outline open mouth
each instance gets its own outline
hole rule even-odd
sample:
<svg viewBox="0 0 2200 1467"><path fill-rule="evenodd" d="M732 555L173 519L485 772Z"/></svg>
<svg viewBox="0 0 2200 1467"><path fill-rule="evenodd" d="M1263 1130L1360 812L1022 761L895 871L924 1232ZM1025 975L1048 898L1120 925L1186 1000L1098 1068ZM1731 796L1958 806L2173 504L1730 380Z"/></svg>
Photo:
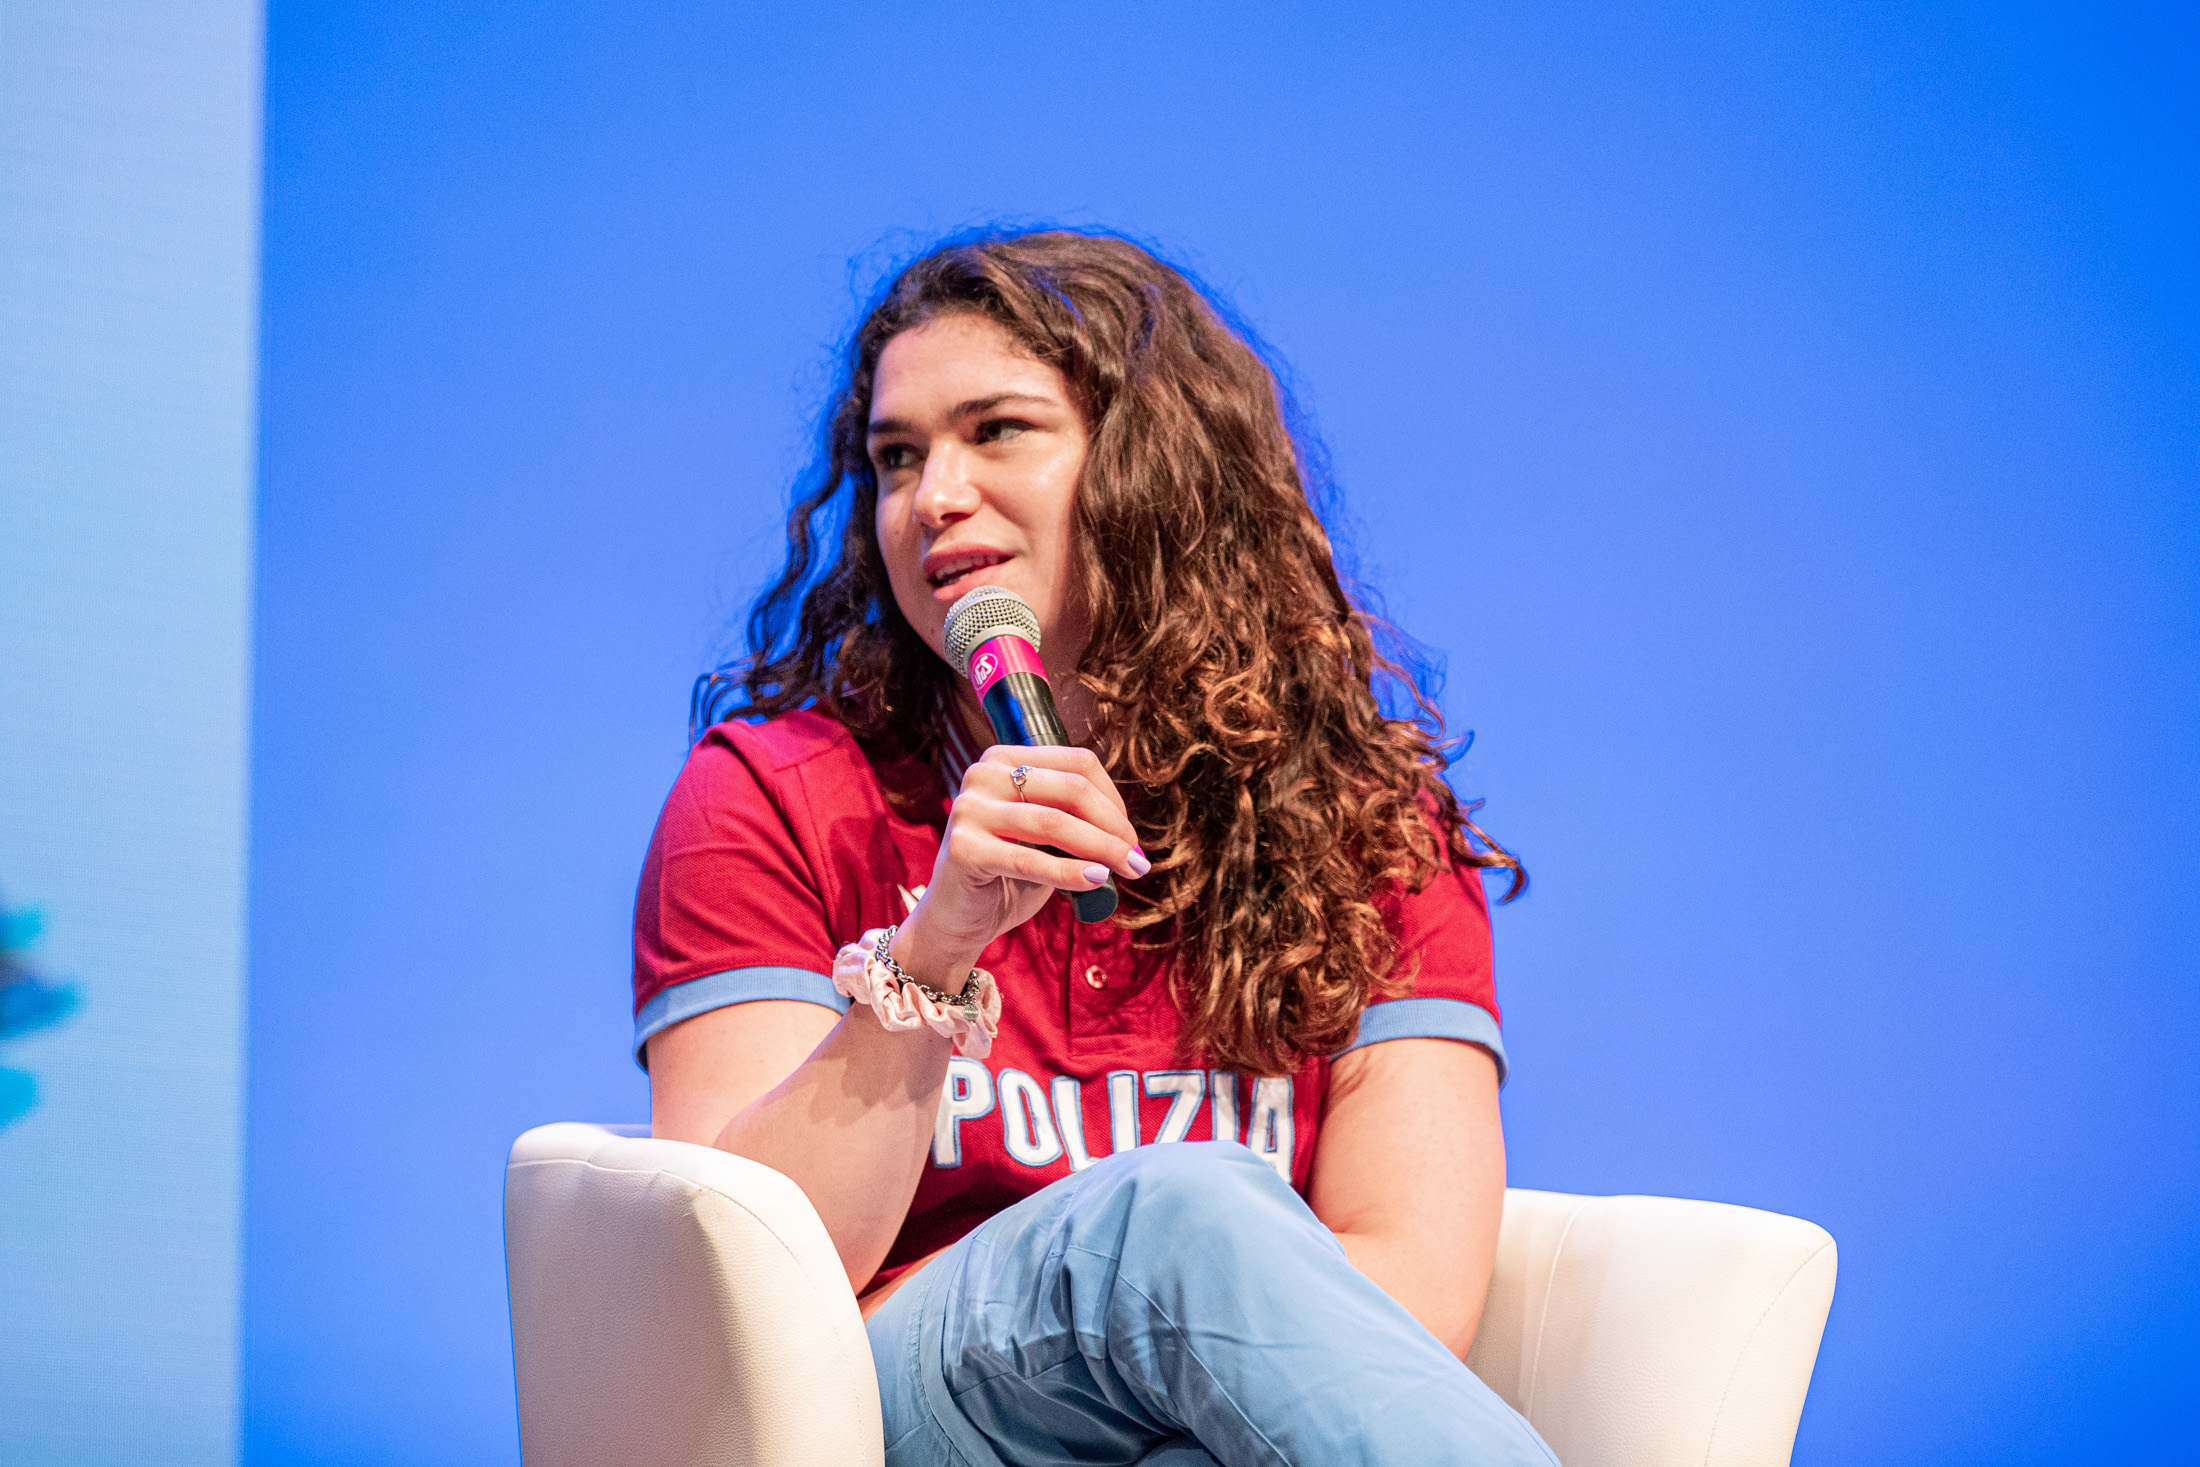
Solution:
<svg viewBox="0 0 2200 1467"><path fill-rule="evenodd" d="M927 572L926 579L935 590L952 586L981 570L1006 562L1011 557L1004 554L985 552L947 559Z"/></svg>

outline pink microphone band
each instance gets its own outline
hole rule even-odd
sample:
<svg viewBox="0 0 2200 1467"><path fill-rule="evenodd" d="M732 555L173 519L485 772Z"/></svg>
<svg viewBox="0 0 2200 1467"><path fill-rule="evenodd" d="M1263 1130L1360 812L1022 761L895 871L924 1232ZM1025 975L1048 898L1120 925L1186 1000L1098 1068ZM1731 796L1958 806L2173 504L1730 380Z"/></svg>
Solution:
<svg viewBox="0 0 2200 1467"><path fill-rule="evenodd" d="M1011 634L1000 634L982 643L973 651L969 666L970 679L981 701L994 684L1011 672L1029 672L1043 679L1046 674L1037 649L1022 638Z"/></svg>

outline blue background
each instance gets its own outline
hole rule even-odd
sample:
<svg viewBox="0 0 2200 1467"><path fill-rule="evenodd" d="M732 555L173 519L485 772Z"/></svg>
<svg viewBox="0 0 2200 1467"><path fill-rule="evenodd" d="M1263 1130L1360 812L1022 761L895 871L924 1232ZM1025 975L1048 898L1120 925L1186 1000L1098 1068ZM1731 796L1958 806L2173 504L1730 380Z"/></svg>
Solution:
<svg viewBox="0 0 2200 1467"><path fill-rule="evenodd" d="M539 1121L642 1117L646 1088L626 1055L629 902L651 821L681 759L685 692L778 552L778 516L839 336L880 269L934 234L1003 215L1110 225L1152 238L1214 283L1279 350L1328 438L1362 575L1403 627L1449 661L1445 708L1480 737L1459 779L1535 871L1535 893L1497 922L1514 1080L1505 1099L1517 1185L1722 1198L1814 1218L1839 1238L1844 1266L1797 1461L1887 1464L2190 1460L2200 1281L2190 1223L2200 1131L2192 853L2200 705L2193 38L2173 13L1989 5L1298 7L538 6L278 3L270 16L244 1351L244 1456L256 1464L516 1461L498 1209L505 1146Z"/></svg>

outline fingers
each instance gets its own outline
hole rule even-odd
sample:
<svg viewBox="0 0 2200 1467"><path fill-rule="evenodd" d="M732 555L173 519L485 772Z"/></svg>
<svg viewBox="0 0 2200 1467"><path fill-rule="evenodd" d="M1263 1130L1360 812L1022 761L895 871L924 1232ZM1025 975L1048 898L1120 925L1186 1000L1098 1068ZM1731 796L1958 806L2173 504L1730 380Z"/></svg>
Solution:
<svg viewBox="0 0 2200 1467"><path fill-rule="evenodd" d="M971 766L964 779L964 789L973 789L989 798L1066 812L1106 831L1123 841L1136 844L1136 834L1114 789L1099 789L1082 775L1031 765L1019 789L1011 766L983 763Z"/></svg>
<svg viewBox="0 0 2200 1467"><path fill-rule="evenodd" d="M1081 891L1099 887L1106 868L1087 856L1054 854L973 824L959 824L950 831L946 852L959 867L973 875L1040 884L1062 890Z"/></svg>
<svg viewBox="0 0 2200 1467"><path fill-rule="evenodd" d="M1098 861L1133 880L1151 870L1119 795L1097 758L1086 750L1062 747L1002 748L992 749L966 772L958 807L983 801L984 810L968 809L990 830L1014 840L1052 846L1070 855ZM1028 769L1019 789L1012 771L1020 764Z"/></svg>
<svg viewBox="0 0 2200 1467"><path fill-rule="evenodd" d="M989 800L982 820L987 831L999 837L1051 849L1049 853L1076 858L1082 867L1096 862L1129 879L1144 875L1151 868L1136 844L1062 809L1037 803ZM1097 878L1086 885L1099 885Z"/></svg>
<svg viewBox="0 0 2200 1467"><path fill-rule="evenodd" d="M1104 791L1109 799L1120 809L1122 801L1104 765L1092 751L1072 746L1020 746L997 745L985 750L975 768L983 766L1007 770L1020 765L1081 777L1096 790Z"/></svg>

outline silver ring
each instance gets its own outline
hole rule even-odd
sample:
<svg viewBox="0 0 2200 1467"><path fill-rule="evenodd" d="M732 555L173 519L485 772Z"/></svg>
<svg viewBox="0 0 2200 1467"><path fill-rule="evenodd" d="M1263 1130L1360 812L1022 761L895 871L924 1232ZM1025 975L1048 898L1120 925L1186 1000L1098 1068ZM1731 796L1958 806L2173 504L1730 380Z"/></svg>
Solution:
<svg viewBox="0 0 2200 1467"><path fill-rule="evenodd" d="M1030 766L1020 765L1014 767L1011 771L1011 780L1018 792L1019 799L1023 800L1027 798L1024 793L1025 784L1030 772Z"/></svg>

